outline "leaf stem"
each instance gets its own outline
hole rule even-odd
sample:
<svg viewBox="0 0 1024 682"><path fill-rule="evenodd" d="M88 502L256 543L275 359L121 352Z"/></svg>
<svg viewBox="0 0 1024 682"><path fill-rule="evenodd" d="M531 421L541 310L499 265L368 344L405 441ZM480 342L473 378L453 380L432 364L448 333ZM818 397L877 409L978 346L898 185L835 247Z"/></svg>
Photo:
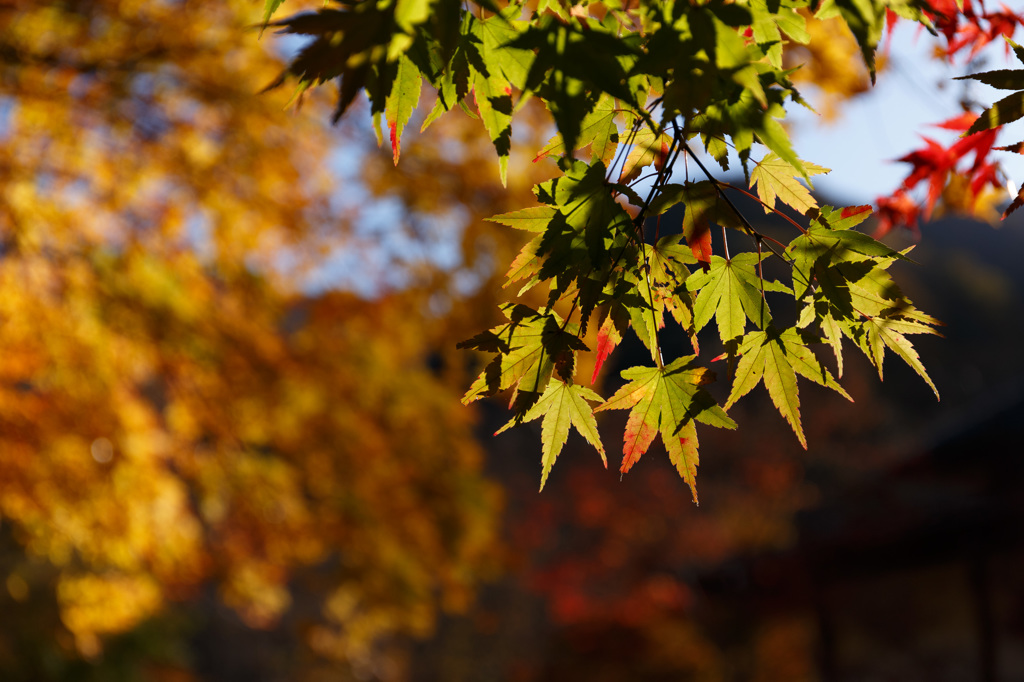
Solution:
<svg viewBox="0 0 1024 682"><path fill-rule="evenodd" d="M756 239L764 239L764 236L759 233L725 193L722 188L722 184L714 177L700 159L694 153L686 141L682 140L682 147L698 166L715 188L718 195L727 205L739 219L749 234ZM777 251L771 244L766 244L771 251L781 259L786 260L783 256L781 252ZM806 232L801 227L801 232Z"/></svg>
<svg viewBox="0 0 1024 682"><path fill-rule="evenodd" d="M787 221L795 227L802 233L806 234L806 229L790 217L776 208L767 204L758 197L750 192L744 189L725 182L720 182L721 186L740 192L759 203L767 209L770 210Z"/></svg>

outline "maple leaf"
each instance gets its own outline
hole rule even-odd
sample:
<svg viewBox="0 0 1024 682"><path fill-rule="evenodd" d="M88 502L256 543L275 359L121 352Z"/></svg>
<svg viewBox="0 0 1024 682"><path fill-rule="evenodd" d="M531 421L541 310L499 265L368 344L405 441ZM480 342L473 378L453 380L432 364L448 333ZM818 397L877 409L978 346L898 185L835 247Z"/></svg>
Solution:
<svg viewBox="0 0 1024 682"><path fill-rule="evenodd" d="M898 189L892 196L876 198L878 220L874 234L875 238L881 238L895 227L904 226L912 230L916 230L920 211L918 204L902 189Z"/></svg>
<svg viewBox="0 0 1024 682"><path fill-rule="evenodd" d="M1018 191L1012 202L1007 206L1002 215L1002 219L1004 219L1023 205L1024 205L1024 187Z"/></svg>
<svg viewBox="0 0 1024 682"><path fill-rule="evenodd" d="M758 263L769 256L746 252L735 255L730 261L718 256L712 256L709 270L691 276L687 281L687 289L698 292L694 307L694 328L699 332L714 316L723 343L727 343L744 334L746 318L763 329L772 320L767 303L762 295L763 291L789 292L788 288L776 282L760 279L757 268Z"/></svg>
<svg viewBox="0 0 1024 682"><path fill-rule="evenodd" d="M474 79L474 98L481 119L499 156L499 174L503 186L507 186L507 173L511 142L512 101L509 85L498 77L490 77L477 73Z"/></svg>
<svg viewBox="0 0 1024 682"><path fill-rule="evenodd" d="M395 65L395 73L390 92L386 99L385 114L390 130L390 136L392 147L394 165L398 164L400 153L400 140L404 128L418 104L422 83L420 71L406 55L401 55Z"/></svg>
<svg viewBox="0 0 1024 682"><path fill-rule="evenodd" d="M773 152L764 157L751 172L749 186L753 188L756 183L758 195L764 205L765 212L770 213L775 206L776 198L803 214L818 205L808 190L794 175L796 168ZM818 165L804 161L803 165L807 175L827 174L831 170Z"/></svg>
<svg viewBox="0 0 1024 682"><path fill-rule="evenodd" d="M752 2L750 8L753 15L753 23L750 29L750 35L760 46L768 46L767 57L775 68L782 68L783 46L782 33L800 44L807 44L810 40L805 17L797 12L795 8L775 3L762 2Z"/></svg>
<svg viewBox="0 0 1024 682"><path fill-rule="evenodd" d="M486 219L512 228L531 232L540 233L544 231L557 212L553 206L543 205L523 209L493 216Z"/></svg>
<svg viewBox="0 0 1024 682"><path fill-rule="evenodd" d="M918 321L879 316L872 317L857 325L846 323L845 328L849 337L856 341L862 350L879 372L879 379L883 379L884 348L889 348L905 361L927 384L939 400L939 392L928 374L911 342L906 338L906 334L916 334L921 333L938 334L933 328Z"/></svg>
<svg viewBox="0 0 1024 682"><path fill-rule="evenodd" d="M793 264L793 290L796 298L802 298L814 279L813 273L816 266L827 266L838 262L863 260L867 257L902 258L904 257L885 245L862 233L849 229L864 220L871 214L863 210L846 214L827 206L822 208L806 232L792 241L786 250Z"/></svg>
<svg viewBox="0 0 1024 682"><path fill-rule="evenodd" d="M731 392L725 406L726 410L762 382L779 412L789 422L802 446L806 449L807 445L800 418L797 374L835 391L852 402L852 399L819 362L807 345L818 340L803 334L799 329L791 328L780 332L770 326L767 330L751 332L744 337L739 348L740 358Z"/></svg>
<svg viewBox="0 0 1024 682"><path fill-rule="evenodd" d="M616 327L612 315L609 314L604 321L599 329L596 350L595 366L591 380L592 384L596 382L602 367L606 359L620 342L622 338L621 334Z"/></svg>
<svg viewBox="0 0 1024 682"><path fill-rule="evenodd" d="M695 257L706 271L712 259L710 227L712 223L741 230L743 225L731 207L722 200L715 183L707 181L683 184L666 184L660 193L651 204L650 211L652 215L657 215L680 203L684 204L683 234Z"/></svg>
<svg viewBox="0 0 1024 682"><path fill-rule="evenodd" d="M645 244L646 259L650 269L652 278L659 283L678 285L684 283L690 273L684 264L693 264L698 261L692 255L691 250L680 245L683 235L676 234L662 237L653 245Z"/></svg>
<svg viewBox="0 0 1024 682"><path fill-rule="evenodd" d="M618 40L599 23L584 21L581 29L574 24L563 24L550 14L544 14L507 46L528 51L535 51L536 55L524 80L523 91L540 95L545 101L554 119L567 151L575 148L580 135L582 122L593 110L601 92L630 104L637 104L634 94L625 84L627 77L626 71L619 57L629 58L635 54L635 46L625 41Z"/></svg>
<svg viewBox="0 0 1024 682"><path fill-rule="evenodd" d="M283 4L284 0L265 0L263 15L260 28L260 36L262 37L263 32L269 23L271 18L278 8Z"/></svg>
<svg viewBox="0 0 1024 682"><path fill-rule="evenodd" d="M575 144L578 149L590 145L593 159L600 160L607 166L613 161L619 138L619 131L615 120L618 114L615 99L605 93L599 99L594 108L581 122L579 136ZM564 140L561 134L556 134L540 151L534 159L534 163L549 155L568 155Z"/></svg>
<svg viewBox="0 0 1024 682"><path fill-rule="evenodd" d="M623 459L619 472L626 473L649 448L655 437L660 433L671 460L684 480L690 486L694 501L698 501L696 488L697 440L694 421L720 427L733 429L737 425L702 387L714 377L708 369L695 365L695 356L685 356L660 369L656 367L633 367L623 371L620 376L629 381L595 411L611 409L630 409L624 436Z"/></svg>
<svg viewBox="0 0 1024 682"><path fill-rule="evenodd" d="M1024 91L1019 91L1007 96L996 102L982 113L967 132L968 135L976 133L1003 125L1017 120L1024 116ZM1007 70L1003 71L980 73L962 77L981 81L998 88L1009 89L1024 89L1024 70Z"/></svg>
<svg viewBox="0 0 1024 682"><path fill-rule="evenodd" d="M654 164L659 169L665 163L672 140L671 136L666 133L656 134L645 127L632 136L625 139L632 145L620 175L619 183L628 183L639 177L644 167Z"/></svg>
<svg viewBox="0 0 1024 682"><path fill-rule="evenodd" d="M458 344L459 348L475 349L498 354L487 366L463 397L464 405L500 391L515 387L512 399L514 403L520 392L525 393L525 402L540 396L559 363L564 363L573 351L587 350L586 346L576 335L574 325L565 325L555 313L542 314L524 305L506 304L501 310L510 321ZM572 378L569 371L564 378Z"/></svg>
<svg viewBox="0 0 1024 682"><path fill-rule="evenodd" d="M936 334L934 326L942 324L937 320L921 312L906 298L886 271L896 258L873 258L862 260L839 262L832 266L818 267L816 271L819 285L802 312L797 326L802 328L817 320L836 357L841 377L843 362L840 338L845 336L854 341L877 368L881 379L884 347L888 347L901 357L936 391L911 343L905 338L906 334L925 333Z"/></svg>
<svg viewBox="0 0 1024 682"><path fill-rule="evenodd" d="M528 232L543 233L558 213L554 206L541 205L490 217L486 220ZM505 287L521 279L534 278L539 275L544 262L540 255L544 237L542 233L526 244L512 262L506 275Z"/></svg>
<svg viewBox="0 0 1024 682"><path fill-rule="evenodd" d="M602 397L590 389L579 385L566 383L556 378L550 381L541 397L526 413L521 419L513 419L495 433L495 436L518 423L532 421L543 416L542 427L542 473L540 489L542 491L554 462L566 443L571 425L590 443L597 449L607 469L607 460L605 451L601 442L593 409L587 401L603 402Z"/></svg>
<svg viewBox="0 0 1024 682"><path fill-rule="evenodd" d="M924 214L926 219L930 216L934 206L941 194L949 174L956 164L957 158L951 151L934 140L921 136L926 144L926 148L917 150L898 159L898 161L912 164L913 168L911 172L902 184L902 189L912 189L922 180L927 178L929 186Z"/></svg>

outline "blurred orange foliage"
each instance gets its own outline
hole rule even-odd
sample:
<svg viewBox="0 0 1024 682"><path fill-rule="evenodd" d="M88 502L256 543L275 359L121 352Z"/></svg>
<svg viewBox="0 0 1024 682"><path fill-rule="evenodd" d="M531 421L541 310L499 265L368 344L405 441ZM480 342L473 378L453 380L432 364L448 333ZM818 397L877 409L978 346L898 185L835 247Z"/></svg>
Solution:
<svg viewBox="0 0 1024 682"><path fill-rule="evenodd" d="M497 488L483 477L470 413L458 404L465 373L446 357L487 306L454 306L458 283L473 296L507 248L462 226L526 195L537 171L516 172L508 194L476 162L489 148L467 140L453 156L460 123L448 122L445 150L425 140L400 173L326 123L328 110L313 96L298 115L286 111L288 92L258 93L282 70L281 44L256 37L259 5L249 0L214 2L16 2L0 6L0 240L0 519L22 556L3 560L8 597L21 602L42 591L55 597L61 622L43 626L47 633L69 632L79 655L97 657L105 635L129 630L174 602L196 597L207 583L252 626L271 625L289 607L294 581L309 573L322 581L323 615L307 632L309 645L329 658L359 660L385 634L429 632L438 609L464 608L476 583L495 567ZM372 197L384 195L394 210L378 223L407 242L387 252L387 242L366 236ZM309 295L311 280L325 288L335 281L371 280L375 300L340 291ZM17 647L0 641L0 670L18 660ZM339 266L329 260L342 249L353 258ZM432 253L438 241L455 247Z"/></svg>

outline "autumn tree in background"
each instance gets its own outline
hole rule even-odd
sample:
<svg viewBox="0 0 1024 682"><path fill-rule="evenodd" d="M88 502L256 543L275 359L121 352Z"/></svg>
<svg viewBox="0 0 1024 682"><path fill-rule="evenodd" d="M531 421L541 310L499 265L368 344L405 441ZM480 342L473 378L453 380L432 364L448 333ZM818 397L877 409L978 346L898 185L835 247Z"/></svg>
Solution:
<svg viewBox="0 0 1024 682"><path fill-rule="evenodd" d="M285 67L282 57L252 29L260 14L249 2L131 3L115 1L82 3L16 2L0 8L3 95L0 131L0 228L4 237L0 282L0 376L0 515L4 537L5 615L0 652L0 676L34 680L63 674L53 660L102 659L103 638L122 633L215 585L220 598L254 627L270 626L289 608L294 588L320 595L305 641L329 659L364 661L384 634L428 632L439 608L459 609L496 565L495 520L501 504L496 487L482 478L480 449L472 437L472 416L457 401L467 377L443 359L455 353L454 342L479 325L474 306L454 306L455 280L488 279L488 259L506 257L502 243L479 244L471 227L507 201L472 169L480 145L466 141L464 164L448 161L428 144L418 151L425 165L409 179L430 192L411 192L375 180L349 128L331 129L323 103L312 97L302 115L287 112L288 93L259 94ZM374 217L365 202L347 199L356 192L391 195L388 215ZM384 229L406 235L400 249L376 236ZM370 297L324 290L356 282ZM455 121L445 129L449 143L465 133ZM460 235L480 253L458 247Z"/></svg>
<svg viewBox="0 0 1024 682"><path fill-rule="evenodd" d="M270 626L314 594L313 613L300 613L304 645L322 659L367 667L395 634L426 635L440 611L460 610L502 561L498 488L484 476L471 411L458 404L509 389L514 423L541 419L543 484L572 426L607 457L594 411L628 409L620 470L627 472L658 436L696 499L697 423L735 426L718 402L732 404L761 382L801 443L805 441L796 383L798 374L846 395L813 347L824 340L842 375L842 346L852 341L880 371L887 348L929 379L906 334L931 331L933 321L900 294L885 269L905 256L851 228L868 225L869 207L821 208L802 183L825 169L797 157L780 122L804 82L819 84L831 108L867 88L887 20L934 25L951 59L1013 33L1021 18L972 3L855 2L479 3L415 0L373 3L101 2L12 2L0 7L3 92L0 102L0 226L4 241L0 286L0 509L6 608L21 615L1 625L0 668L21 680L69 677L77 657L101 666L118 636L215 588L219 598L253 627ZM877 229L912 223L920 206L968 209L1002 180L990 157L996 126L1019 112L1019 93L992 109L947 124L974 134L907 158L913 169L902 189L880 202ZM593 567L546 576L556 612L575 622L683 598L659 582L598 610L571 590ZM645 344L649 362L624 371L622 389L600 397L602 363L631 337ZM781 464L757 493L779 505L778 523L763 534L777 540L798 500L786 499L788 470ZM754 545L750 531L718 515L686 532L728 539L717 547ZM730 199L747 193L791 223L781 231L761 231ZM623 527L584 479L572 494L591 525ZM720 176L736 160L749 179L748 188L728 186ZM766 303L787 300L799 314L772 318ZM482 369L454 341L470 338L484 361ZM673 324L692 348L664 347ZM337 101L316 85L341 79ZM650 499L679 503L675 488ZM993 76L1017 89L1017 76Z"/></svg>

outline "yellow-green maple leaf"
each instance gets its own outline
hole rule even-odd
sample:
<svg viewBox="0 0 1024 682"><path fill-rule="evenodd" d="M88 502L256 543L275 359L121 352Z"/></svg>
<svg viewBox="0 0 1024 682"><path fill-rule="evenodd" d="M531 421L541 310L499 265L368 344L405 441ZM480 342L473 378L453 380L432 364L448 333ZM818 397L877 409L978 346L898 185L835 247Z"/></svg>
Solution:
<svg viewBox="0 0 1024 682"><path fill-rule="evenodd" d="M757 185L757 193L763 203L766 214L776 207L776 199L792 207L802 214L818 205L808 189L795 176L799 171L772 151L758 163L750 174L750 187ZM808 176L827 173L832 170L803 160L803 166Z"/></svg>

